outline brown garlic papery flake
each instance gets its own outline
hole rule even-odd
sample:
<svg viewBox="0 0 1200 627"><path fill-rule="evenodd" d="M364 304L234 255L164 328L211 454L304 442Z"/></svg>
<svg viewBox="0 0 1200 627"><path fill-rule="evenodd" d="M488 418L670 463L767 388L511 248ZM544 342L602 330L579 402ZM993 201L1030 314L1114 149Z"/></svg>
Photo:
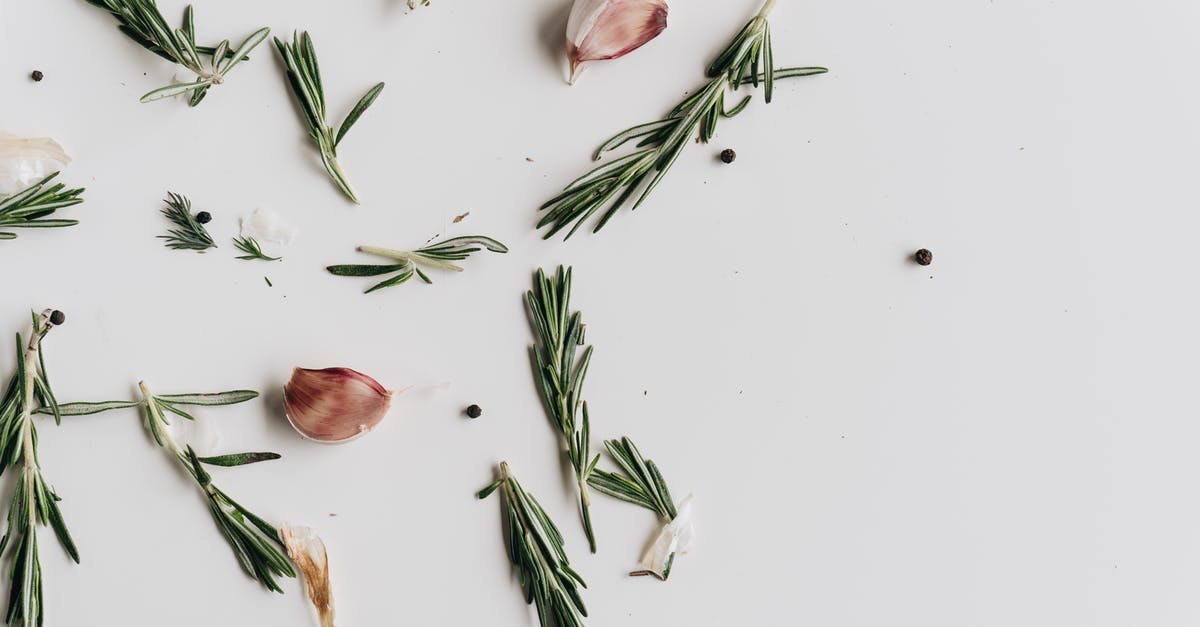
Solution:
<svg viewBox="0 0 1200 627"><path fill-rule="evenodd" d="M324 542L311 528L289 525L280 529L280 535L289 557L297 566L302 573L310 599L319 617L321 627L335 627L335 618L327 552Z"/></svg>
<svg viewBox="0 0 1200 627"><path fill-rule="evenodd" d="M386 389L373 378L348 368L329 368L318 370L295 368L291 378L284 388L284 399L287 418L295 429L305 438L324 443L343 443L359 437L377 425L386 414L391 404L393 393Z"/></svg>

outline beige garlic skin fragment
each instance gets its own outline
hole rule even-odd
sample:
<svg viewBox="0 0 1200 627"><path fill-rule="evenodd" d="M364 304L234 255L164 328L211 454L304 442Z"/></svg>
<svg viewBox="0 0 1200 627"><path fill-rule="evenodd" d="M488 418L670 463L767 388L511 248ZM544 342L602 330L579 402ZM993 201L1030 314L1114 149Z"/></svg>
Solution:
<svg viewBox="0 0 1200 627"><path fill-rule="evenodd" d="M0 131L0 199L15 194L54 173L62 171L71 161L64 148L55 140L47 137L33 138L22 138Z"/></svg>
<svg viewBox="0 0 1200 627"><path fill-rule="evenodd" d="M318 615L321 627L335 627L335 614L328 562L328 554L323 540L309 527L294 525L287 525L280 529L281 538L289 557L301 572L311 602Z"/></svg>

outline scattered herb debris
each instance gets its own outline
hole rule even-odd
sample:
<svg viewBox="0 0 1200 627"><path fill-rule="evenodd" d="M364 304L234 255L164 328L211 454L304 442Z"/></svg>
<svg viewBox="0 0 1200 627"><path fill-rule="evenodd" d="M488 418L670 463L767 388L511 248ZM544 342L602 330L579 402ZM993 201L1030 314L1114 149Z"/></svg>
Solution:
<svg viewBox="0 0 1200 627"><path fill-rule="evenodd" d="M461 222L470 215L469 210L457 216L453 219L453 223L457 224Z"/></svg>
<svg viewBox="0 0 1200 627"><path fill-rule="evenodd" d="M203 251L217 246L202 223L192 214L190 201L187 197L168 191L168 197L163 201L168 206L160 211L178 228L170 230L167 235L161 235L157 237L166 240L166 246L170 249Z"/></svg>

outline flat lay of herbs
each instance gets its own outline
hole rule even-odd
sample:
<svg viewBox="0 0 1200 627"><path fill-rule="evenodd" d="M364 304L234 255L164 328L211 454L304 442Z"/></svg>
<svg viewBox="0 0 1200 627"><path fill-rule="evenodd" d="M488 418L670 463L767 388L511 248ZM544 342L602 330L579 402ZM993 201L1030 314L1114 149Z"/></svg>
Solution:
<svg viewBox="0 0 1200 627"><path fill-rule="evenodd" d="M142 380L135 399L60 403L49 382L42 345L49 333L66 322L62 311L34 313L30 329L16 335L16 366L0 399L0 473L16 474L0 556L8 561L9 592L6 613L8 627L42 627L47 617L38 530L48 526L73 562L81 559L60 507L61 499L44 477L38 457L37 426L52 417L55 424L105 414L138 415L151 441L164 452L190 493L206 505L209 517L241 571L268 591L281 593L300 578L320 626L335 626L329 550L314 528L269 521L226 491L236 468L257 464L264 472L277 465L282 455L255 447L221 448L209 415L223 407L256 403L258 391L238 390L215 393L157 394ZM558 445L544 466L570 467L570 488L590 554L599 551L592 511L596 494L639 506L653 513L660 528L630 575L668 580L678 556L690 551L694 536L691 496L676 502L659 467L626 436L592 445L590 412L583 388L593 355L581 313L572 306L575 270L562 264L551 275L538 268L523 301L532 329L528 356L509 355L512 365L532 368L534 384ZM742 91L761 88L766 104L773 100L776 80L825 74L822 67L776 67L768 17L778 0L767 0L707 68L707 81L660 120L628 128L600 145L593 156L595 161L633 142L634 149L587 172L529 216L546 240L564 231L566 240L595 217L595 233L624 207L635 209L644 203L689 144L713 140L720 120L745 112L754 96ZM566 539L545 508L502 461L492 484L475 493L479 500L498 494L502 539L523 596L545 626L583 626L588 614L581 592L588 586L569 560ZM108 14L124 37L192 75L147 92L140 102L176 100L174 107L196 107L241 64L266 56L259 48L271 29L247 26L244 37L211 41L197 36L195 9L187 5L178 27L165 17L154 0L86 0ZM278 385L283 411L271 410L307 442L345 446L380 425L404 390L437 384L394 389L361 372L346 367L296 368ZM79 224L69 209L84 202L82 188L70 188L58 178L71 161L62 146L50 138L17 138L0 132L0 250L23 229L55 229ZM305 132L331 182L329 193L357 204L361 201L339 161L338 147L384 90L384 81L371 86L336 125L331 123L313 38L307 30L296 30L290 39L272 38L278 58L268 60L292 96L280 96L298 111ZM574 85L587 67L625 56L655 40L668 26L667 0L575 0L565 26L565 76ZM364 293L374 293L418 279L429 286L435 277L464 272L464 261L497 263L510 248L495 238L479 235L433 237L411 250L359 245L356 252L381 260L374 263L312 264L314 276L366 277ZM163 222L156 235L169 250L203 253L231 241L234 259L250 262L281 262L273 244L287 243L293 234L265 210L243 219L241 233L232 237L213 226L210 211L197 211L189 197L169 190L155 215L145 203L138 210ZM516 424L533 430L542 417L522 415ZM412 288L371 298L408 298ZM484 414L474 403L464 413L474 421ZM429 5L428 0L408 0L408 7ZM343 47L332 52L348 56L356 52ZM409 247L422 239L408 236Z"/></svg>

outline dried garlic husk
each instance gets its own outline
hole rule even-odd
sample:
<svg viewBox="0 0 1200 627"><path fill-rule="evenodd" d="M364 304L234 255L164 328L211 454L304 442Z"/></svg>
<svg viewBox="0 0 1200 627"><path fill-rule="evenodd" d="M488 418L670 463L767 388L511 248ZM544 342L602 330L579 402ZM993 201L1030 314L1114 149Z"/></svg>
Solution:
<svg viewBox="0 0 1200 627"><path fill-rule="evenodd" d="M299 231L296 227L286 224L278 213L272 210L263 208L256 208L252 214L241 219L241 235L260 241L284 245L290 244L294 239Z"/></svg>
<svg viewBox="0 0 1200 627"><path fill-rule="evenodd" d="M51 138L20 138L0 131L0 198L16 194L52 174L62 170L72 161L61 145Z"/></svg>
<svg viewBox="0 0 1200 627"><path fill-rule="evenodd" d="M643 555L639 570L632 571L631 575L652 575L664 581L668 578L676 555L685 554L689 551L695 539L695 533L692 512L692 497L690 494L677 505L675 518L663 526L655 540Z"/></svg>
<svg viewBox="0 0 1200 627"><path fill-rule="evenodd" d="M586 62L619 58L640 47L659 35L667 26L668 6L665 0L576 0L569 16L566 33L568 58L570 65L570 83L574 84L583 71Z"/></svg>
<svg viewBox="0 0 1200 627"><path fill-rule="evenodd" d="M312 528L303 526L287 525L280 529L280 534L289 557L302 572L309 597L318 615L321 627L335 627L335 613L329 571L328 556L325 544Z"/></svg>
<svg viewBox="0 0 1200 627"><path fill-rule="evenodd" d="M344 443L361 436L378 424L390 408L393 392L385 388L373 378L348 368L305 369L295 368L291 378L284 388L284 399L287 418L295 429L305 438L324 443Z"/></svg>

